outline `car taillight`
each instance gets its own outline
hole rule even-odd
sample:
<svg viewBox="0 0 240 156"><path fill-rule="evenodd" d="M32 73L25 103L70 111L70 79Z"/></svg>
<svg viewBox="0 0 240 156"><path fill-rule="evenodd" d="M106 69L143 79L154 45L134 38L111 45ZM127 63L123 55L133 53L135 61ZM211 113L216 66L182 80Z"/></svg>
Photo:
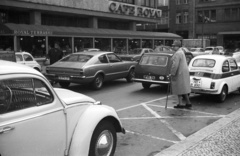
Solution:
<svg viewBox="0 0 240 156"><path fill-rule="evenodd" d="M215 82L211 82L210 89L214 89L215 87Z"/></svg>

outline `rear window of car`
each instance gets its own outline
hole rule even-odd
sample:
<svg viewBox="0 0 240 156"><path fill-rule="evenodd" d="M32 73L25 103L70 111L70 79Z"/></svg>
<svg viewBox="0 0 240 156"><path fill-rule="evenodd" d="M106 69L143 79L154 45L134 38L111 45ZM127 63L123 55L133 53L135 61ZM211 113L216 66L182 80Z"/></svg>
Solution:
<svg viewBox="0 0 240 156"><path fill-rule="evenodd" d="M80 55L70 55L61 60L61 62L86 62L92 58L94 56L90 55L86 55L82 54Z"/></svg>
<svg viewBox="0 0 240 156"><path fill-rule="evenodd" d="M198 59L194 60L194 61L192 65L194 67L202 67L213 68L215 65L216 61L212 59Z"/></svg>
<svg viewBox="0 0 240 156"><path fill-rule="evenodd" d="M140 65L147 65L162 66L166 66L168 61L168 57L166 56L162 56L150 55L146 56L148 55L144 56L143 56L140 62Z"/></svg>

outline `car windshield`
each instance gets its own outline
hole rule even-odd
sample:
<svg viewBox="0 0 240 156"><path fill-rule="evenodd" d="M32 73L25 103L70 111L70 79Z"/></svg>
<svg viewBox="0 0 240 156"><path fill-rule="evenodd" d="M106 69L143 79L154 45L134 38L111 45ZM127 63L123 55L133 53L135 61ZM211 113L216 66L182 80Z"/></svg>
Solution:
<svg viewBox="0 0 240 156"><path fill-rule="evenodd" d="M211 68L215 66L215 63L216 61L212 59L201 59L203 58L194 60L193 64L191 65L194 67L206 67Z"/></svg>
<svg viewBox="0 0 240 156"><path fill-rule="evenodd" d="M61 62L86 62L92 58L93 56L92 55L78 54L79 55L74 54L72 55L70 55L61 60Z"/></svg>
<svg viewBox="0 0 240 156"><path fill-rule="evenodd" d="M149 55L147 56L143 56L140 62L140 65L149 65L162 66L166 66L168 61L168 57L166 56L159 56L153 55Z"/></svg>
<svg viewBox="0 0 240 156"><path fill-rule="evenodd" d="M129 54L141 54L142 49L134 49L130 51L129 50Z"/></svg>

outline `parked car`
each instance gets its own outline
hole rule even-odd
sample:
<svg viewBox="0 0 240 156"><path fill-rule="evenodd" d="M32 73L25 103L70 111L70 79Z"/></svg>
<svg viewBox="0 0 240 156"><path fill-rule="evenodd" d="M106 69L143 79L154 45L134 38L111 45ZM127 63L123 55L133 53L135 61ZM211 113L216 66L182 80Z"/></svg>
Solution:
<svg viewBox="0 0 240 156"><path fill-rule="evenodd" d="M169 79L167 76L169 75L171 64L171 58L174 52L163 52L159 53L147 53L142 56L141 59L136 66L135 71L135 76L133 80L136 82L142 83L143 88L146 89L151 88L149 87L153 84L169 84Z"/></svg>
<svg viewBox="0 0 240 156"><path fill-rule="evenodd" d="M221 46L216 46L216 48L218 48L220 55L224 55L225 51L225 49Z"/></svg>
<svg viewBox="0 0 240 156"><path fill-rule="evenodd" d="M240 71L237 64L236 59L232 57L228 57L221 55L200 55L202 56L197 56L193 58L189 65L191 90L193 93L200 94L205 94L216 95L218 101L221 102L225 101L226 98L228 94L238 90L239 92L240 84Z"/></svg>
<svg viewBox="0 0 240 156"><path fill-rule="evenodd" d="M83 51L85 52L89 51L88 52L100 51L100 49L96 48L84 48Z"/></svg>
<svg viewBox="0 0 240 156"><path fill-rule="evenodd" d="M206 54L203 48L190 48L190 52L192 53L194 57L200 55L206 55Z"/></svg>
<svg viewBox="0 0 240 156"><path fill-rule="evenodd" d="M76 155L83 156L91 155L96 156L113 155L116 147L117 138L116 133L120 132L124 133L125 131L115 110L111 107L104 105L88 96L68 90L60 88L53 88L47 79L39 72L26 66L7 61L0 61L1 66L0 67L0 152L2 156L7 155L12 156L25 155L40 156L44 155L55 156L63 155L74 156Z"/></svg>
<svg viewBox="0 0 240 156"><path fill-rule="evenodd" d="M158 46L153 50L156 52L166 52L167 51L171 53L171 52L175 52L174 51L171 47L162 45L163 46ZM186 47L181 47L183 50L185 54L187 62L188 65L189 63L194 56L193 55Z"/></svg>
<svg viewBox="0 0 240 156"><path fill-rule="evenodd" d="M102 86L104 81L114 80L115 79L126 78L128 82L132 82L134 76L134 72L135 66L138 62L128 61L122 61L115 53L111 52L80 52L78 53L74 53L69 55L55 63L51 65L46 67L46 75L49 80L57 82L63 87L68 87L70 83L87 84L91 84L94 89L100 89Z"/></svg>
<svg viewBox="0 0 240 156"><path fill-rule="evenodd" d="M231 56L236 59L238 66L239 68L240 66L240 51L238 52L227 53L226 55Z"/></svg>
<svg viewBox="0 0 240 156"><path fill-rule="evenodd" d="M31 54L27 52L16 52L15 54L16 58L16 62L20 64L24 64L25 65L33 68L39 71L43 70L42 69L41 65L37 62Z"/></svg>
<svg viewBox="0 0 240 156"><path fill-rule="evenodd" d="M206 47L205 49L205 53L212 55L213 54L220 54L219 51L219 49L215 47Z"/></svg>
<svg viewBox="0 0 240 156"><path fill-rule="evenodd" d="M153 51L153 49L149 48L136 48L128 52L128 54L124 55L118 55L122 60L131 61L139 61L141 56L146 53L152 53Z"/></svg>

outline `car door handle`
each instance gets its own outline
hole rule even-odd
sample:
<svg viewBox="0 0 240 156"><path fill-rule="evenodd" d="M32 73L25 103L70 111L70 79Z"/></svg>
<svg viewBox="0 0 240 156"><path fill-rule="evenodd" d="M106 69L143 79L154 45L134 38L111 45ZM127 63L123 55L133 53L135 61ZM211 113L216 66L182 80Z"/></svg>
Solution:
<svg viewBox="0 0 240 156"><path fill-rule="evenodd" d="M14 130L14 127L4 127L4 128L0 130L0 134L6 133L12 130Z"/></svg>

